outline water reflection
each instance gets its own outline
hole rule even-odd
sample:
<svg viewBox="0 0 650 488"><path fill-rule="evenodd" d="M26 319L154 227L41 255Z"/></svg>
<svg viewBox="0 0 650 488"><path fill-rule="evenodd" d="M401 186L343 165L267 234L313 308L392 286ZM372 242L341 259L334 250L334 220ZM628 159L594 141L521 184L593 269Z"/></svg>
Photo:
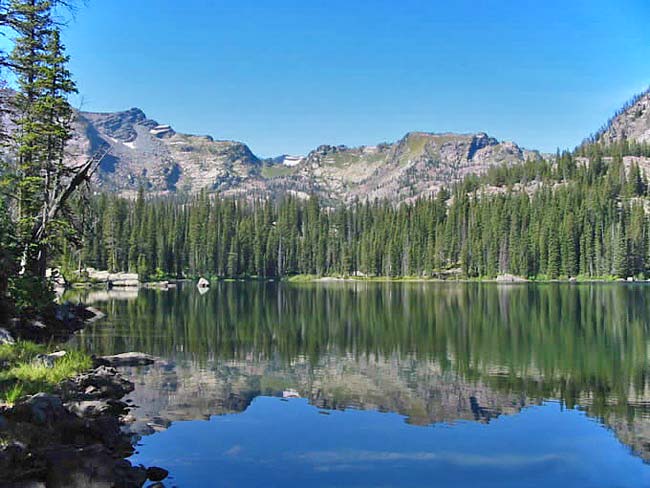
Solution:
<svg viewBox="0 0 650 488"><path fill-rule="evenodd" d="M647 386L650 288L639 285L572 285L400 284L359 283L296 285L265 283L220 283L202 297L192 285L166 291L142 290L135 296L120 296L101 291L78 297L98 304L110 317L76 337L81 347L104 355L136 349L162 357L160 364L131 371L137 383L134 399L139 406L135 428L144 434L167 428L173 421L207 418L211 415L245 411L258 396L281 396L291 390L320 409L368 409L402 414L410 424L423 425L464 420L487 422L503 414L516 414L524 407L555 398L568 408L580 407L607 426L640 457L650 461L650 393Z"/></svg>

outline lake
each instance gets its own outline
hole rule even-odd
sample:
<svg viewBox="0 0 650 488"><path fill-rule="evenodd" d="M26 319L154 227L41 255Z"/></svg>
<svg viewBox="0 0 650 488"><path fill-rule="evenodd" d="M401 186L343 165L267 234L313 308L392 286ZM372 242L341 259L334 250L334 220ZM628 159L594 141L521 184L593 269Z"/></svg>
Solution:
<svg viewBox="0 0 650 488"><path fill-rule="evenodd" d="M101 308L108 315L73 339L80 348L99 355L138 350L161 358L152 366L124 369L137 388L130 397L137 406L131 427L141 438L132 462L165 467L171 474L165 486L380 486L495 487L552 486L627 487L650 486L650 286L635 284L324 283L307 284L221 282L202 294L190 283L171 290L88 291L72 296Z"/></svg>

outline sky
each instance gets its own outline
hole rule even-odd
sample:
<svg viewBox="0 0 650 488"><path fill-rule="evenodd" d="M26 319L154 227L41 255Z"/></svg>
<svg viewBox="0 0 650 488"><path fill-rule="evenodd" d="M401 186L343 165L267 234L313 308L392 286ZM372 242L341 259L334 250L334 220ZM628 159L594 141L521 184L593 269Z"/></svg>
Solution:
<svg viewBox="0 0 650 488"><path fill-rule="evenodd" d="M258 155L303 154L321 144L371 145L400 138L409 131L446 132L485 132L501 140L512 140L525 147L550 152L560 148L571 148L600 127L624 102L650 85L650 3L646 0L546 0L542 1L422 0L232 1L213 0L86 0L68 22L64 36L80 93L72 102L81 109L91 111L115 111L137 106L158 122L171 124L177 131L243 141Z"/></svg>

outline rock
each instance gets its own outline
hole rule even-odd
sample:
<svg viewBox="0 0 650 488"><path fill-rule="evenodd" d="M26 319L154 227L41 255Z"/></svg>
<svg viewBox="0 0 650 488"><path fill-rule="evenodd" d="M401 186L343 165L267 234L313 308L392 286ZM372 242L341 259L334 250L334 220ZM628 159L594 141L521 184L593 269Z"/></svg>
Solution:
<svg viewBox="0 0 650 488"><path fill-rule="evenodd" d="M133 391L134 385L122 377L114 368L106 366L100 366L92 371L62 382L59 388L66 399L77 400L118 399Z"/></svg>
<svg viewBox="0 0 650 488"><path fill-rule="evenodd" d="M53 368L55 363L55 358L50 357L49 355L41 354L37 354L32 361L32 364L39 365L43 366L47 368Z"/></svg>
<svg viewBox="0 0 650 488"><path fill-rule="evenodd" d="M29 321L29 325L34 328L41 329L45 329L46 327L46 325L40 320L36 319Z"/></svg>
<svg viewBox="0 0 650 488"><path fill-rule="evenodd" d="M48 280L56 287L67 288L67 282L61 272L58 268L47 268L46 271L46 279Z"/></svg>
<svg viewBox="0 0 650 488"><path fill-rule="evenodd" d="M47 486L56 488L71 487L121 487L126 488L143 486L147 479L146 470L139 466L133 466L127 460L115 458L111 451L100 445L93 445L76 449L71 446L61 446L57 449L51 449L45 455L47 462Z"/></svg>
<svg viewBox="0 0 650 488"><path fill-rule="evenodd" d="M87 322L91 323L101 319L105 317L106 316L103 312L96 308L92 307L86 307L86 310L93 315L91 318L87 319Z"/></svg>
<svg viewBox="0 0 650 488"><path fill-rule="evenodd" d="M26 447L23 443L16 441L12 441L0 448L0 483L3 478L2 474L9 472L13 469L20 468L26 464L28 457L28 453Z"/></svg>
<svg viewBox="0 0 650 488"><path fill-rule="evenodd" d="M156 482L161 481L169 475L168 471L162 468L153 466L155 467L149 467L146 472L147 474L147 478L152 481Z"/></svg>
<svg viewBox="0 0 650 488"><path fill-rule="evenodd" d="M202 277L198 280L197 287L200 288L207 288L210 286L210 282L206 279Z"/></svg>
<svg viewBox="0 0 650 488"><path fill-rule="evenodd" d="M50 368L54 367L56 360L61 358L66 355L66 351L58 351L53 353L47 354L37 354L33 360L33 363L37 364L41 364L46 367Z"/></svg>
<svg viewBox="0 0 650 488"><path fill-rule="evenodd" d="M68 402L64 405L69 411L80 417L89 418L95 418L104 415L111 415L120 416L126 413L128 408L127 404L118 400L91 400L87 401Z"/></svg>
<svg viewBox="0 0 650 488"><path fill-rule="evenodd" d="M15 344L15 340L11 334L7 329L1 328L0 329L0 345L9 344Z"/></svg>
<svg viewBox="0 0 650 488"><path fill-rule="evenodd" d="M165 290L169 288L171 284L167 281L158 281L156 282L149 282L143 283L143 287L146 288L158 289Z"/></svg>
<svg viewBox="0 0 650 488"><path fill-rule="evenodd" d="M497 282L508 283L526 282L529 281L525 278L517 276L510 274L504 274L497 276L496 280Z"/></svg>
<svg viewBox="0 0 650 488"><path fill-rule="evenodd" d="M66 416L67 412L58 396L45 393L39 393L35 395L29 396L17 403L12 410L12 417L39 425L50 425Z"/></svg>
<svg viewBox="0 0 650 488"><path fill-rule="evenodd" d="M597 134L597 142L604 144L610 144L624 140L634 141L642 143L650 141L650 119L648 116L650 112L650 90L646 90L645 92L637 96L605 126L604 130Z"/></svg>
<svg viewBox="0 0 650 488"><path fill-rule="evenodd" d="M98 270L90 267L81 271L82 276L95 283L103 283L111 287L140 287L140 282L139 277L137 273L125 273L127 272L111 273L108 271Z"/></svg>
<svg viewBox="0 0 650 488"><path fill-rule="evenodd" d="M147 354L139 352L127 352L124 353L108 356L97 357L95 360L97 364L114 367L127 366L139 366L151 364L155 362L155 358Z"/></svg>

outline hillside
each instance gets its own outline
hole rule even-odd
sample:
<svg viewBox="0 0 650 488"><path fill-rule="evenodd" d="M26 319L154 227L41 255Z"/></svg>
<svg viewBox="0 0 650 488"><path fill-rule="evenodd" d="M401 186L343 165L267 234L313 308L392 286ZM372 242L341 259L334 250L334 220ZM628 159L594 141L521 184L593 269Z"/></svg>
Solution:
<svg viewBox="0 0 650 488"><path fill-rule="evenodd" d="M528 158L539 158L539 153L524 150L512 142L500 142L484 133L472 134L435 134L420 132L409 133L395 143L353 148L323 145L310 152L306 157L284 156L263 160L256 157L246 145L241 142L216 140L209 136L198 136L178 133L170 126L148 118L140 109L134 108L123 112L107 113L79 112L75 124L75 136L70 145L71 160L77 162L105 143L111 144L110 154L103 160L95 182L100 189L130 195L142 184L149 192L160 194L179 192L195 193L202 190L230 195L238 194L273 195L287 191L306 196L314 193L332 202L385 197L398 201L435 192L440 186L452 183L471 173L482 174L492 165L521 163Z"/></svg>
<svg viewBox="0 0 650 488"><path fill-rule="evenodd" d="M627 140L639 143L646 143L650 142L650 88L644 92L636 96L619 110L594 137L595 142L606 144L610 144L620 142Z"/></svg>

